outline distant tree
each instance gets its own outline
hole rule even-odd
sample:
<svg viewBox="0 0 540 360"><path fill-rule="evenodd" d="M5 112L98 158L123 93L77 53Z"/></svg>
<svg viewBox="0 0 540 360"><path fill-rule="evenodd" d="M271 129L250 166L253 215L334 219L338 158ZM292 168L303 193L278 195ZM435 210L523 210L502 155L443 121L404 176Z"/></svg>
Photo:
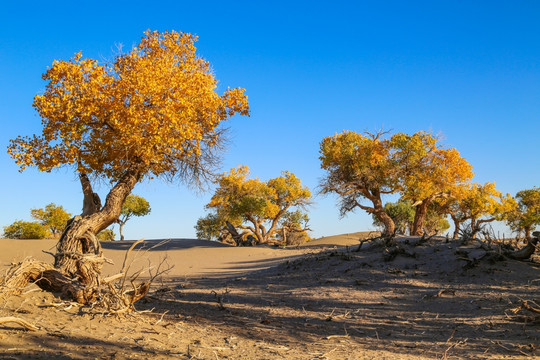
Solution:
<svg viewBox="0 0 540 360"><path fill-rule="evenodd" d="M384 227L383 234L392 234L396 228L392 218L385 210L381 196L385 194L401 193L403 199L410 200L415 208L415 215L411 231L412 235L420 235L424 226L429 206L438 198L449 196L468 184L473 175L471 165L454 149L444 149L438 146L437 139L428 133L421 131L412 135L397 133L389 139L382 138L383 133L361 135L349 130L324 139L321 144L321 167L328 172L321 182L322 194L335 193L339 196L341 216L358 207L373 215ZM371 202L372 206L361 204L363 199Z"/></svg>
<svg viewBox="0 0 540 360"><path fill-rule="evenodd" d="M463 190L459 197L448 199L446 208L454 223L454 238L458 238L462 223L470 220L470 227L473 238L484 224L498 220L503 220L516 208L516 201L508 194L504 195L495 188L495 183L489 182L482 185L476 183Z"/></svg>
<svg viewBox="0 0 540 360"><path fill-rule="evenodd" d="M282 232L281 222L292 209L303 210L310 202L311 194L308 188L302 185L299 179L293 174L286 171L280 176L269 180L265 182L258 179L248 179L249 171L247 166L234 168L228 173L223 174L217 181L218 187L210 202L206 207L214 211L213 215L198 220L196 228L198 235L209 235L213 237L220 231L227 222L245 231L244 235L252 235L258 243L266 243L277 233Z"/></svg>
<svg viewBox="0 0 540 360"><path fill-rule="evenodd" d="M385 204L384 209L387 214L391 217L395 224L396 232L402 234L409 234L411 229L414 218L415 210L410 201L400 199L395 203L389 202ZM373 225L377 227L385 227L378 219L378 218L372 215L373 219Z"/></svg>
<svg viewBox="0 0 540 360"><path fill-rule="evenodd" d="M540 188L535 187L520 191L516 195L517 205L512 212L509 213L506 219L507 223L514 231L523 232L526 238L531 240L531 233L535 228L536 226L540 225Z"/></svg>
<svg viewBox="0 0 540 360"><path fill-rule="evenodd" d="M393 220L396 226L396 232L403 234L410 234L414 221L415 213L415 209L412 205L411 201L400 199L395 203L389 202L385 204L385 211ZM436 203L434 203L429 206L424 224L424 229L429 233L441 233L448 229L450 225L443 214L438 210ZM373 216L373 224L378 227L381 227L382 225L377 218Z"/></svg>
<svg viewBox="0 0 540 360"><path fill-rule="evenodd" d="M123 231L123 227L128 220L133 216L139 217L147 215L151 212L151 208L147 200L140 196L131 194L127 196L127 197L122 206L121 214L117 222L119 224L120 240L123 241L124 239Z"/></svg>
<svg viewBox="0 0 540 360"><path fill-rule="evenodd" d="M116 235L112 229L105 229L103 230L97 234L97 239L100 241L112 241L114 240Z"/></svg>
<svg viewBox="0 0 540 360"><path fill-rule="evenodd" d="M44 226L37 222L30 222L18 220L12 224L4 227L4 237L12 239L42 239L47 237L48 233Z"/></svg>
<svg viewBox="0 0 540 360"><path fill-rule="evenodd" d="M450 197L468 185L473 176L472 167L459 153L456 149L444 149L438 145L438 139L426 132L421 131L411 135L401 133L395 134L390 141L390 146L393 150L394 160L398 165L398 175L400 179L402 197L413 202L415 209L415 216L411 231L411 235L421 235L429 207L435 200L446 197Z"/></svg>
<svg viewBox="0 0 540 360"><path fill-rule="evenodd" d="M146 31L140 42L127 53L122 54L103 64L93 59L84 59L80 52L68 61L54 61L43 76L47 83L43 93L35 97L33 105L41 118L43 126L41 135L13 139L8 150L22 170L33 165L41 171L50 172L57 167L69 167L79 176L84 196L82 215L74 217L58 242L54 268L78 284L84 284L72 297L84 303L92 303L99 293L101 264L95 262L81 266L80 262L90 262L92 257L71 256L75 253L102 256L101 246L94 236L115 222L119 218L124 201L139 181L159 177L182 182L195 187L200 186L213 174L220 159L225 131L219 124L237 114L249 115L249 105L243 88L227 89L221 96L216 92L217 82L210 64L198 55L194 44L198 37L187 33ZM101 179L113 184L103 204L92 188L91 179Z"/></svg>
<svg viewBox="0 0 540 360"><path fill-rule="evenodd" d="M294 211L289 211L285 213L280 221L281 232L276 234L281 244L286 245L297 245L310 240L310 237L308 233L311 229L309 227L309 218L307 214L299 210Z"/></svg>
<svg viewBox="0 0 540 360"><path fill-rule="evenodd" d="M71 219L72 215L65 210L62 206L59 206L53 203L51 203L42 208L31 209L31 216L39 222L48 231L49 231L53 238L58 238L65 227L68 221Z"/></svg>
<svg viewBox="0 0 540 360"><path fill-rule="evenodd" d="M205 217L199 218L195 227L197 239L212 240L218 240L223 234L226 230L226 226L225 219L220 218L217 213L208 213Z"/></svg>
<svg viewBox="0 0 540 360"><path fill-rule="evenodd" d="M321 167L326 173L320 184L322 194L336 193L339 198L339 210L342 217L354 209L359 208L374 216L384 227L383 233L389 235L394 234L395 228L394 221L385 211L381 196L398 192L401 189L397 170L399 165L394 161L388 140L382 139L382 133L362 135L351 131L345 131L333 136L324 138L320 145L320 153ZM371 202L371 206L361 203L364 199Z"/></svg>

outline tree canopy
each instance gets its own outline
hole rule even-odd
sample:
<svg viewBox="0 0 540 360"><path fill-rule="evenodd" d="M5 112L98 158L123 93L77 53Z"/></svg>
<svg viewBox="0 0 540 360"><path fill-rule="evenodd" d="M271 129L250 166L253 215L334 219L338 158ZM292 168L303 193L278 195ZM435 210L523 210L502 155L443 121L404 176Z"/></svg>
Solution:
<svg viewBox="0 0 540 360"><path fill-rule="evenodd" d="M473 238L480 228L482 224L498 220L503 220L515 208L516 204L515 200L508 194L504 195L496 189L494 182L488 182L482 185L475 183L469 187L461 190L460 196L448 199L446 207L454 223L454 238L458 237L461 225L469 220Z"/></svg>
<svg viewBox="0 0 540 360"><path fill-rule="evenodd" d="M215 226L222 226L227 221L239 228L245 230L257 239L257 242L264 243L268 242L273 235L283 230L283 226L280 226L280 221L284 219L303 218L290 216L289 212L304 209L310 202L311 194L308 188L302 185L300 180L294 174L287 171L283 172L281 176L271 179L265 182L258 179L249 179L249 169L246 165L232 169L229 173L223 174L217 181L218 187L206 208L214 210L214 213L198 221L198 233L216 234Z"/></svg>
<svg viewBox="0 0 540 360"><path fill-rule="evenodd" d="M382 200L381 195L394 193L400 190L399 176L396 172L397 167L391 155L387 140L382 139L380 133L375 135L369 134L364 135L349 130L323 139L320 146L320 152L321 168L327 172L321 183L321 194L336 193L339 197L339 208L341 216L343 216L357 207L375 216L384 225L386 234L394 234L395 224L385 211ZM364 205L361 199L368 199L373 206Z"/></svg>
<svg viewBox="0 0 540 360"><path fill-rule="evenodd" d="M397 133L389 138L383 138L384 133L362 135L351 131L346 131L324 139L321 144L321 167L328 172L321 182L322 193L335 193L339 196L341 216L358 207L373 215L385 228L384 232L390 234L394 232L395 224L385 211L382 200L382 195L396 193L400 193L403 199L412 201L416 209L411 233L416 236L422 231L429 205L438 197L449 196L467 184L473 176L472 167L455 149L445 149L438 146L436 138L428 133L421 131L412 135ZM363 198L370 201L371 206L362 203Z"/></svg>
<svg viewBox="0 0 540 360"><path fill-rule="evenodd" d="M47 237L47 231L44 226L37 222L32 222L17 220L12 224L4 227L4 237L12 239L42 239Z"/></svg>
<svg viewBox="0 0 540 360"><path fill-rule="evenodd" d="M86 249L93 249L93 236L113 223L120 215L122 205L135 184L145 177L161 176L170 179L176 179L197 186L215 171L223 138L223 130L218 124L236 114L248 115L249 107L243 88L227 89L221 96L216 93L217 81L208 62L196 55L194 43L198 38L188 33L147 31L139 43L128 53L117 56L109 63L102 64L93 59L85 59L80 52L68 61L55 61L42 78L47 81L44 93L35 97L33 105L42 119L43 129L40 136L19 137L11 141L8 151L23 170L30 166L37 166L39 170L48 172L60 166L72 167L79 175L85 197L83 217L88 217L78 235L88 239ZM114 185L103 206L92 188L90 180L95 177L108 178Z"/></svg>
<svg viewBox="0 0 540 360"><path fill-rule="evenodd" d="M507 215L507 222L512 229L516 231L520 231L524 232L526 237L530 239L531 232L536 226L540 225L540 188L534 187L531 189L527 189L520 191L516 194L517 205L514 210Z"/></svg>
<svg viewBox="0 0 540 360"><path fill-rule="evenodd" d="M412 135L398 133L391 137L389 146L392 151L397 168L396 172L400 179L402 198L411 200L416 208L415 217L411 231L411 235L418 235L422 233L429 205L437 198L454 196L468 185L473 176L472 167L460 154L457 150L452 148L448 149L443 148L436 137L422 130Z"/></svg>
<svg viewBox="0 0 540 360"><path fill-rule="evenodd" d="M215 91L217 83L208 62L196 55L194 43L198 38L188 33L147 31L139 44L128 53L117 56L112 63L101 64L96 60L83 58L80 52L68 61L54 61L43 77L47 82L44 94L35 96L33 105L44 122L41 136L19 137L11 142L9 151L21 168L36 166L42 171L49 171L60 166L73 166L78 172L106 177L115 180L122 178L127 170L131 169L141 176L176 176L204 172L206 161L212 160L208 152L219 143L222 134L218 127L219 123L237 113L247 116L249 109L247 99L240 88L226 90L220 97Z"/></svg>
<svg viewBox="0 0 540 360"><path fill-rule="evenodd" d="M121 209L121 214L118 220L120 236L120 240L124 240L123 227L129 219L133 216L139 217L147 215L152 211L150 205L146 199L137 195L131 194L127 196Z"/></svg>
<svg viewBox="0 0 540 360"><path fill-rule="evenodd" d="M52 236L56 238L59 237L69 219L73 216L65 210L61 205L57 205L53 203L51 203L47 205L43 209L39 208L31 209L31 216L39 222Z"/></svg>

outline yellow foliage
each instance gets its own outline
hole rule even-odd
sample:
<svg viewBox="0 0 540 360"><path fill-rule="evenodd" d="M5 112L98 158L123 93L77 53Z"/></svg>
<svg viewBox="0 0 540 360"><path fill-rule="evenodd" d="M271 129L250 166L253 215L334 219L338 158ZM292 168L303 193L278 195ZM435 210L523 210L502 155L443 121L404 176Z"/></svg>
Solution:
<svg viewBox="0 0 540 360"><path fill-rule="evenodd" d="M35 97L33 105L42 118L43 131L41 136L21 137L11 141L9 152L22 169L35 165L42 171L49 171L63 165L73 165L81 173L93 173L114 179L120 177L127 168L136 168L138 173L157 176L165 174L174 176L179 170L179 163L200 156L201 152L216 145L221 135L217 125L235 114L248 115L249 107L244 89L228 89L221 96L216 93L216 82L209 63L196 55L194 43L198 38L188 33L147 31L139 44L126 54L116 57L112 64L99 64L96 60L83 58L80 52L68 61L55 61L42 77L48 82L44 93Z"/></svg>
<svg viewBox="0 0 540 360"><path fill-rule="evenodd" d="M482 185L475 183L463 191L458 199L451 199L450 210L452 215L462 221L471 219L474 221L483 217L491 217L487 221L498 220L502 220L511 212L516 208L517 204L514 198L509 194L504 195L495 188L495 182L489 182Z"/></svg>
<svg viewBox="0 0 540 360"><path fill-rule="evenodd" d="M259 242L265 242L279 230L278 223L291 207L304 207L309 204L311 194L308 188L302 185L300 180L292 173L286 171L280 176L265 182L257 178L249 179L249 168L245 166L241 166L231 169L229 173L224 173L218 180L218 187L207 207L215 210L218 217L250 231L256 236ZM251 223L251 226L243 226L242 223Z"/></svg>
<svg viewBox="0 0 540 360"><path fill-rule="evenodd" d="M400 133L393 136L390 141L391 145L395 152L394 157L399 167L403 185L402 190L403 198L414 202L419 201L432 200L437 197L457 194L467 185L473 176L472 167L460 154L456 149L446 149L437 147L437 139L428 133L422 131L411 135Z"/></svg>

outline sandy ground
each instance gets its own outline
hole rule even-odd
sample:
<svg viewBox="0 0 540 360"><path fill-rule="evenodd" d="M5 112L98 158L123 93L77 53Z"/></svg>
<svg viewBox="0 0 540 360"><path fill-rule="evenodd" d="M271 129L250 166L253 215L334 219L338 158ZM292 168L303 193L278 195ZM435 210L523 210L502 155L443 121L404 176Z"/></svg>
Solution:
<svg viewBox="0 0 540 360"><path fill-rule="evenodd" d="M159 241L146 241L142 249L134 251L133 271L151 265L175 266L155 283L149 296L137 303L137 314L111 315L65 302L30 285L22 295L11 297L0 304L0 316L17 316L37 326L37 331L26 331L14 323L0 325L0 359L349 359L523 359L540 358L540 324L530 322L531 317L521 312L515 315L510 311L526 299L540 304L540 268L538 264L513 261L464 261L464 256L473 259L483 254L475 245L461 246L457 242L434 239L421 246L407 246L408 252L388 261L381 247L366 245L357 253L358 239L366 234L355 233L319 239L299 247L284 249L270 247L236 248L214 242L175 239L156 247ZM55 240L7 240L0 240L0 270L5 271L11 262L31 255L47 262L53 258L42 250L54 252ZM120 269L125 252L133 242L103 243L105 255L115 263L104 268L105 275L115 274Z"/></svg>

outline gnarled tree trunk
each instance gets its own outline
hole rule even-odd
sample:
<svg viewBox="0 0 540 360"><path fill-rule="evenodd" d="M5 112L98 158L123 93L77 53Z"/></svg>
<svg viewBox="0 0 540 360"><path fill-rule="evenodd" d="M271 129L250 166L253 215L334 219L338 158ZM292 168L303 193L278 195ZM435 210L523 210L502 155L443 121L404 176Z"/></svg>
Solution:
<svg viewBox="0 0 540 360"><path fill-rule="evenodd" d="M393 220L384 210L385 209L379 210L381 209L377 210L373 213L382 224L383 224L384 228L383 234L389 236L394 235L395 231L395 224Z"/></svg>
<svg viewBox="0 0 540 360"><path fill-rule="evenodd" d="M395 222L386 212L383 205L380 192L377 190L372 193L366 192L365 196L370 199L373 205L373 208L364 207L357 203L357 205L375 216L384 226L383 235L386 236L393 236L395 233Z"/></svg>
<svg viewBox="0 0 540 360"><path fill-rule="evenodd" d="M532 238L528 238L527 244L522 248L512 252L508 252L504 254L509 257L518 260L525 260L530 258L535 251L538 243L540 242L540 232L534 232Z"/></svg>
<svg viewBox="0 0 540 360"><path fill-rule="evenodd" d="M425 222L425 220L427 216L427 210L430 202L425 200L415 206L416 212L415 210L415 215L412 228L411 231L411 235L415 236L419 236L423 234L423 230L422 229Z"/></svg>
<svg viewBox="0 0 540 360"><path fill-rule="evenodd" d="M2 294L15 293L23 289L28 283L34 282L45 291L59 292L66 298L85 304L93 303L98 297L100 285L104 282L101 276L102 265L106 260L102 255L102 248L96 237L97 233L112 224L120 216L122 204L142 175L137 170L128 170L120 179L107 195L105 205L101 208L99 198L92 190L90 182L85 174L79 174L84 195L83 212L69 221L57 245L56 250L54 267L44 263L32 260L23 262L12 268L1 285Z"/></svg>
<svg viewBox="0 0 540 360"><path fill-rule="evenodd" d="M462 220L457 218L457 217L452 214L450 215L454 223L454 228L453 239L455 240L459 238L459 234L461 225L462 224Z"/></svg>
<svg viewBox="0 0 540 360"><path fill-rule="evenodd" d="M89 261L90 257L100 257L102 253L101 246L95 235L117 220L121 213L121 208L126 198L140 178L140 174L134 170L128 170L112 189L107 196L105 204L101 209L97 207L99 197L94 193L86 175L82 173L80 177L84 195L84 204L82 216L75 216L67 225L57 245L57 252L55 256L55 267L71 277L77 277L84 285L98 284L101 270L101 263Z"/></svg>

